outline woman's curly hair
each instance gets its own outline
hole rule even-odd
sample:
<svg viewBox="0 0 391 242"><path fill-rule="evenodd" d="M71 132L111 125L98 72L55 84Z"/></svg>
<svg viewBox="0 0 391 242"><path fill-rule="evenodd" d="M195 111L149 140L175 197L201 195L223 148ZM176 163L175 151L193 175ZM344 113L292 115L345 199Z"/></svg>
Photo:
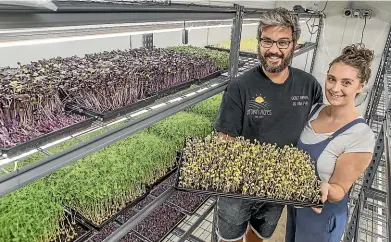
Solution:
<svg viewBox="0 0 391 242"><path fill-rule="evenodd" d="M358 70L358 77L361 83L367 83L371 75L371 65L374 58L374 52L368 49L362 44L354 44L345 47L342 51L341 55L334 59L329 65L329 71L333 64L340 62L355 68Z"/></svg>

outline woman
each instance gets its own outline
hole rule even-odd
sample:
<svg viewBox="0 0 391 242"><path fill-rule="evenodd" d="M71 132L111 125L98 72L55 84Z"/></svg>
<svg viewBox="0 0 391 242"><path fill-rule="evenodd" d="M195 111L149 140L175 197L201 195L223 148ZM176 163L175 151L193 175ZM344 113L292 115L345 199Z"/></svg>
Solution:
<svg viewBox="0 0 391 242"><path fill-rule="evenodd" d="M344 48L341 55L330 63L325 84L325 94L330 105L320 104L314 106L310 112L309 119L298 142L298 148L304 150L312 157L316 170L316 174L321 181L322 200L324 204L323 209L288 207L288 212L286 242L339 242L343 235L348 216L348 208L349 192L353 184L365 170L371 161L375 143L375 135L355 107L355 98L363 89L371 74L370 66L373 59L373 52L360 45L352 45Z"/></svg>

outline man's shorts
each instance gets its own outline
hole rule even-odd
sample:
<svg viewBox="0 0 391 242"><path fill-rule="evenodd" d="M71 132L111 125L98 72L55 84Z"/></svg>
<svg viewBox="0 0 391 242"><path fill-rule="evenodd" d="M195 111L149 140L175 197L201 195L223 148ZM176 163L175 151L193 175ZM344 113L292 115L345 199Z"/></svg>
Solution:
<svg viewBox="0 0 391 242"><path fill-rule="evenodd" d="M223 197L219 197L217 203L217 230L216 232L220 240L229 241L235 241L243 238L246 232L248 225L250 225L255 234L262 239L269 239L273 234L283 211L284 205L273 204L257 201Z"/></svg>

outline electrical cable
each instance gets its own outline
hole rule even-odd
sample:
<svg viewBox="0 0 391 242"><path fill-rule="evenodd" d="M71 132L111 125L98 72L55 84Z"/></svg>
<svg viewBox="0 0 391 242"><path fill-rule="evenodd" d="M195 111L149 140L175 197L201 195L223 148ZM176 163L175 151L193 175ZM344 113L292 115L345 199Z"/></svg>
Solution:
<svg viewBox="0 0 391 242"><path fill-rule="evenodd" d="M345 19L345 24L343 30L342 38L341 39L339 53L342 51L343 40L344 40L346 29L348 19L346 17Z"/></svg>
<svg viewBox="0 0 391 242"><path fill-rule="evenodd" d="M356 25L354 30L352 39L352 43L355 43L354 38L355 40L356 31L360 21L360 18L357 18L357 20Z"/></svg>
<svg viewBox="0 0 391 242"><path fill-rule="evenodd" d="M308 63L309 52L307 52L305 65L304 69L305 71ZM310 34L311 33L309 42L313 41L312 40L313 35L310 30ZM313 19L312 30L315 26L314 27L315 19Z"/></svg>
<svg viewBox="0 0 391 242"><path fill-rule="evenodd" d="M365 16L364 19L364 24L361 36L361 42L360 40L361 45L363 42L363 38L366 25L367 21L366 22L367 18Z"/></svg>
<svg viewBox="0 0 391 242"><path fill-rule="evenodd" d="M315 31L316 32L312 32L310 29L310 25L309 27L308 22L312 19L313 15L313 14L309 13L311 14L309 19L306 22L307 27L310 34L316 34L318 31L319 27L319 25L314 25L315 21L313 23L311 27L312 27L313 30L313 27L318 27ZM327 0L325 4L325 5L321 11L315 11L314 14L322 14L325 15L325 13L324 12L327 7L328 3L328 0Z"/></svg>
<svg viewBox="0 0 391 242"><path fill-rule="evenodd" d="M320 12L322 12L322 14L325 10L327 6L328 2L328 0L327 0L324 7Z"/></svg>
<svg viewBox="0 0 391 242"><path fill-rule="evenodd" d="M310 25L309 27L308 22L312 19L313 15L311 13L310 17L306 22L307 27L310 34L313 35L311 34L316 34L318 32L319 26L320 25L314 25L315 21L315 18L313 22L313 23L311 27L312 27L313 30L314 27L318 27L315 32L312 32L310 29Z"/></svg>

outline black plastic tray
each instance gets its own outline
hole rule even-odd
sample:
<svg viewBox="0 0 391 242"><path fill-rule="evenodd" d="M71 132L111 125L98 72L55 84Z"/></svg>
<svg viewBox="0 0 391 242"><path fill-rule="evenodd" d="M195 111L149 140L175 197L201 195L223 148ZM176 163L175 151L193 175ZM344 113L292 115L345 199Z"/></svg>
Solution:
<svg viewBox="0 0 391 242"><path fill-rule="evenodd" d="M167 169L169 169L166 173L166 174L161 177L153 183L148 185L146 185L147 189L151 191L162 182L165 180L171 175L175 172L177 171L177 167L176 165L170 168Z"/></svg>
<svg viewBox="0 0 391 242"><path fill-rule="evenodd" d="M73 112L82 113L80 114L90 115L94 116L104 122L109 121L123 115L131 112L140 108L151 104L158 99L158 95L153 95L149 97L138 101L129 105L110 111L104 113L100 113L89 109L74 103L67 103L66 105L67 109L72 110Z"/></svg>
<svg viewBox="0 0 391 242"><path fill-rule="evenodd" d="M173 232L186 217L186 214L182 212L179 209L178 211L182 213L182 218L180 219L179 220L176 224L172 226L172 228L163 235L158 242L162 242L167 236ZM175 210L175 207L174 208Z"/></svg>
<svg viewBox="0 0 391 242"><path fill-rule="evenodd" d="M55 141L66 137L88 128L91 127L92 124L97 118L86 115L84 115L88 117L87 119L77 123L68 126L58 130L53 131L35 138L23 143L11 147L5 148L0 148L0 154L5 154L10 157L16 156L31 150Z"/></svg>
<svg viewBox="0 0 391 242"><path fill-rule="evenodd" d="M139 232L137 232L136 228L132 230L132 231L136 233L139 237L147 242L161 242L170 234L178 227L181 222L183 222L186 217L186 214L181 211L171 204L167 203L163 203L163 204L159 206L163 206L164 205L169 206L181 213L181 217L182 216L178 221L178 222L171 227L158 241L152 241L146 237L144 236ZM145 220L148 216L145 218L144 218Z"/></svg>
<svg viewBox="0 0 391 242"><path fill-rule="evenodd" d="M149 240L143 237L143 236L132 230L128 233L128 234L122 237L119 241L122 241L125 237L133 235L138 239L145 242L149 242Z"/></svg>
<svg viewBox="0 0 391 242"><path fill-rule="evenodd" d="M116 221L116 218L126 209L132 207L138 203L147 196L149 195L150 191L151 190L147 189L147 192L142 195L135 200L127 204L125 207L118 211L109 218L105 220L100 224L99 225L94 223L85 217L75 210L71 208L65 206L66 210L70 211L72 214L72 216L74 216L85 223L86 224L87 224L91 227L99 231L106 225L111 222Z"/></svg>
<svg viewBox="0 0 391 242"><path fill-rule="evenodd" d="M72 219L74 219L79 226L86 230L87 231L82 234L75 238L77 239L72 240L72 242L83 242L90 238L91 234L92 236L93 231L92 227L87 224L79 218L76 217L72 215L69 211L65 210L65 216L71 220Z"/></svg>
<svg viewBox="0 0 391 242"><path fill-rule="evenodd" d="M170 200L171 197L175 195L173 195L166 201L169 203L179 209L179 210L187 215L194 215L195 212L201 208L210 197L210 195L206 195L206 198L202 200L201 201L197 207L196 207L192 210L190 210L174 203L171 201ZM176 192L182 192L180 191L176 190L178 191ZM204 195L206 194L201 194Z"/></svg>
<svg viewBox="0 0 391 242"><path fill-rule="evenodd" d="M177 160L178 171L177 174L176 181L174 186L176 190L181 191L201 194L213 196L224 197L234 198L238 198L247 200L251 200L263 202L273 203L277 204L294 206L303 207L307 207L322 208L324 204L320 203L311 203L299 201L291 201L280 199L276 199L265 197L261 197L249 196L238 194L219 192L220 191L204 190L184 188L178 186L179 182L179 180L182 164L183 156L182 158L183 153L183 151L180 156Z"/></svg>

